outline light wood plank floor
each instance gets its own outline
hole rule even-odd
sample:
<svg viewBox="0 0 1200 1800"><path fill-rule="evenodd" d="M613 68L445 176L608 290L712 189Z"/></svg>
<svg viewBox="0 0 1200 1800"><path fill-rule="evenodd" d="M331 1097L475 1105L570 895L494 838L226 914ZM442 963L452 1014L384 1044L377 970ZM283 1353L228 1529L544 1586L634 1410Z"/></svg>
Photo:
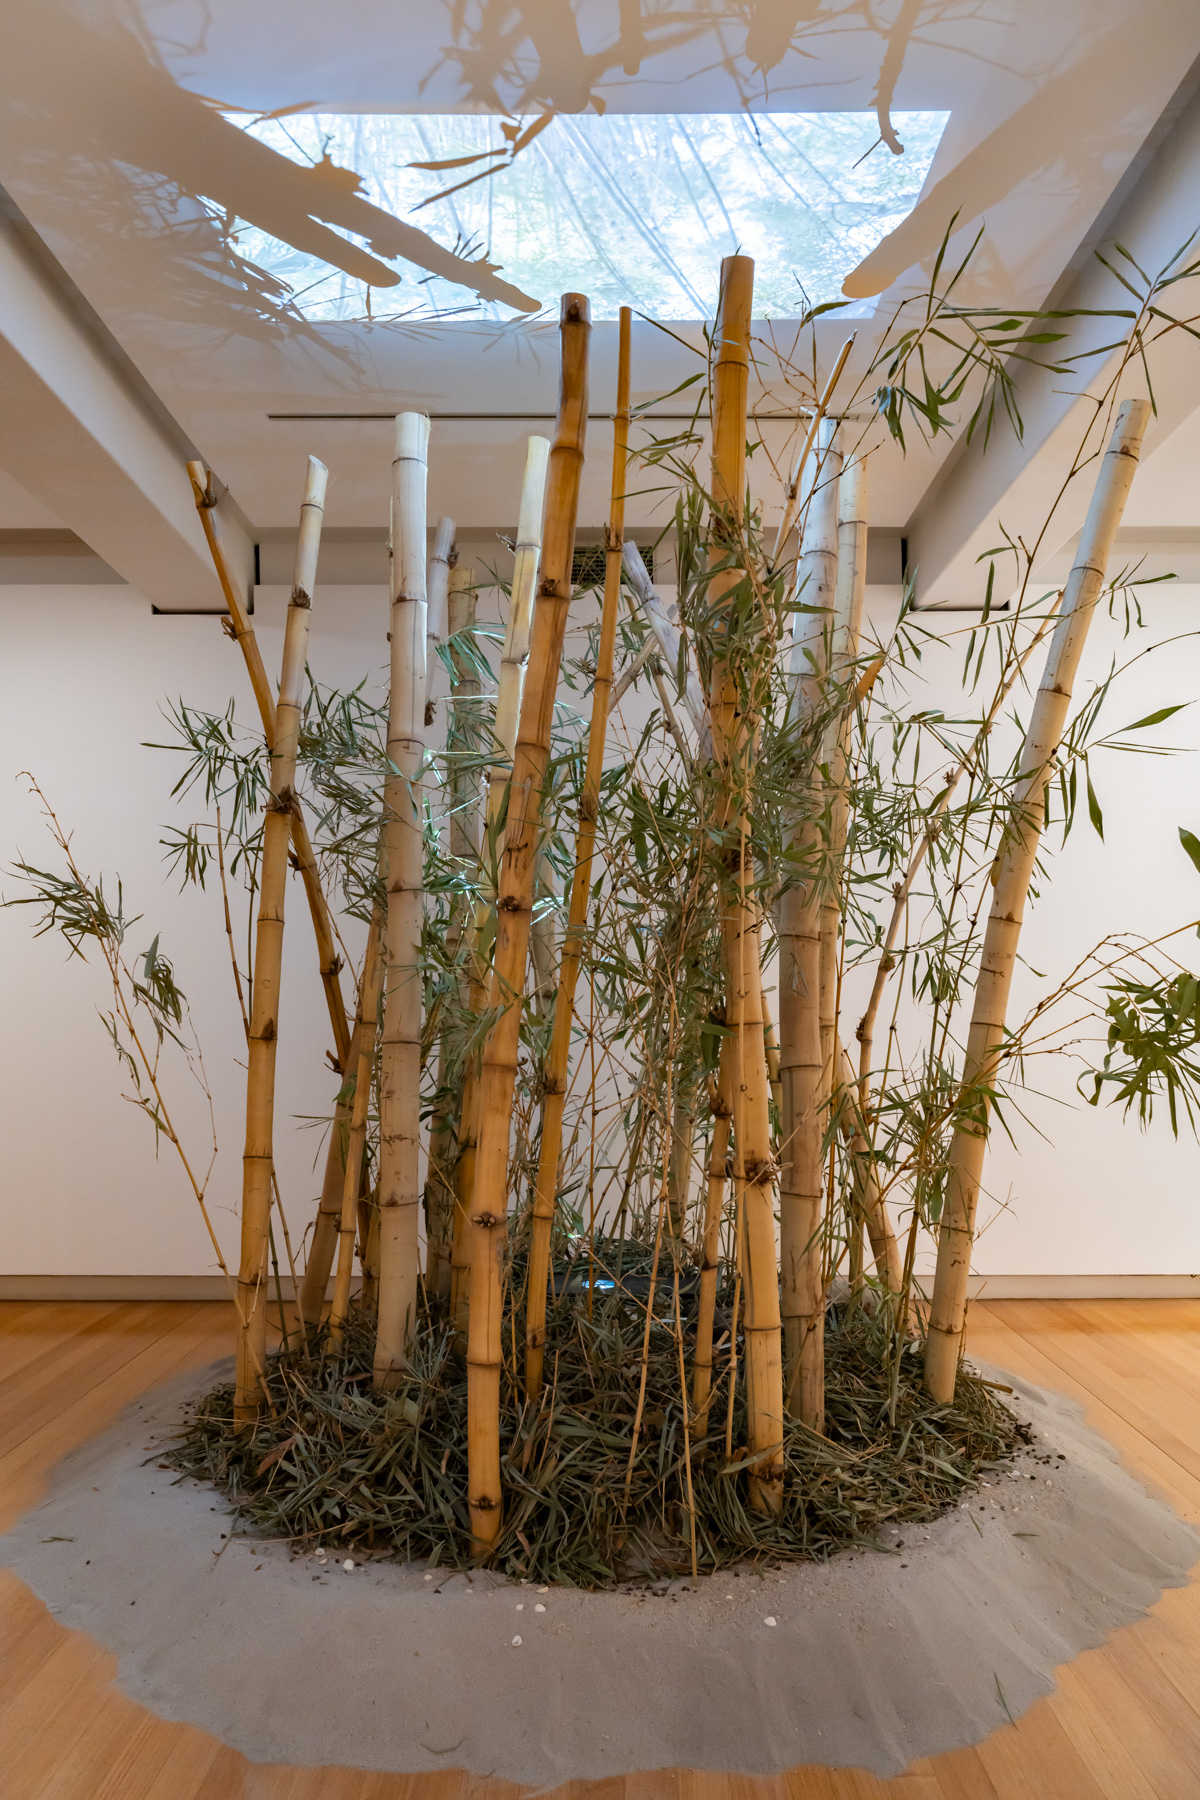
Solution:
<svg viewBox="0 0 1200 1800"><path fill-rule="evenodd" d="M973 1749L922 1762L895 1780L806 1766L774 1781L677 1770L594 1784L573 1783L560 1800L1200 1800L1200 1584L1167 1593L1151 1615L1060 1671L1057 1692ZM200 1730L160 1720L115 1690L113 1660L84 1635L60 1627L15 1575L0 1570L0 1791L6 1800L514 1800L517 1789L452 1771L414 1777L252 1764ZM1117 1446L1130 1470L1200 1523L1200 1300L1152 1302L993 1302L972 1311L971 1347L982 1357L1081 1400L1092 1423ZM56 1460L103 1428L133 1399L170 1375L228 1352L231 1334L230 1311L216 1304L1 1303L0 1308L0 1529L37 1498Z"/></svg>

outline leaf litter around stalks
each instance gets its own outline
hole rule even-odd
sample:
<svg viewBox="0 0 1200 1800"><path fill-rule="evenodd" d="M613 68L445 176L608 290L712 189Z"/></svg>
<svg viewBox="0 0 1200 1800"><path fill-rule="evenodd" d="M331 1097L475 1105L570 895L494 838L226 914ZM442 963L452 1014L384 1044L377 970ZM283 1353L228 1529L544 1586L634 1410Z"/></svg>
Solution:
<svg viewBox="0 0 1200 1800"><path fill-rule="evenodd" d="M286 1540L296 1549L352 1545L359 1553L455 1569L473 1566L467 1498L467 1373L447 1328L429 1325L418 1335L407 1380L392 1394L371 1391L372 1327L362 1317L351 1319L341 1350L281 1351L269 1357L266 1379L270 1403L252 1431L234 1429L232 1384L223 1382L193 1406L168 1460L183 1473L211 1483L232 1501L244 1532ZM502 1420L505 1520L490 1564L510 1577L596 1589L690 1573L692 1538L676 1332L667 1322L652 1325L645 1401L631 1476L629 1469L641 1371L645 1311L618 1294L594 1295L590 1320L585 1297L567 1296L551 1312L544 1395L535 1407L519 1404L509 1343ZM746 1415L740 1387L734 1408L731 1460L725 1461L726 1382L716 1380L707 1442L690 1444L696 1567L709 1572L748 1560L826 1559L841 1549L873 1542L881 1525L928 1520L1010 1455L1024 1430L987 1385L964 1366L953 1406L938 1405L922 1390L920 1346L907 1345L900 1360L894 1422L889 1418L890 1376L878 1327L858 1311L830 1317L827 1333L827 1437L787 1421L783 1510L773 1519L752 1510L745 1460Z"/></svg>

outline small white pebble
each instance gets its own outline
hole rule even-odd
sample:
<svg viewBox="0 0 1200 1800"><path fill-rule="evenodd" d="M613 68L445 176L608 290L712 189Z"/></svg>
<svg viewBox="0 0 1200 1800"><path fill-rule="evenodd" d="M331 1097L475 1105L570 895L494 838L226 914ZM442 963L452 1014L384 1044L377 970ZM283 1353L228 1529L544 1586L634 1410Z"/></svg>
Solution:
<svg viewBox="0 0 1200 1800"><path fill-rule="evenodd" d="M764 1619L764 1624L765 1626L774 1628L777 1624L777 1619L773 1616L769 1616Z"/></svg>
<svg viewBox="0 0 1200 1800"><path fill-rule="evenodd" d="M426 1573L423 1578L426 1582L431 1581L435 1578L432 1573Z"/></svg>
<svg viewBox="0 0 1200 1800"><path fill-rule="evenodd" d="M513 1637L512 1642L513 1647L520 1647L522 1643L522 1639L519 1635Z"/></svg>
<svg viewBox="0 0 1200 1800"><path fill-rule="evenodd" d="M543 1614L546 1612L546 1607L540 1603L535 1604L535 1612Z"/></svg>
<svg viewBox="0 0 1200 1800"><path fill-rule="evenodd" d="M355 1566L353 1559L346 1559L342 1564L344 1571L352 1571Z"/></svg>
<svg viewBox="0 0 1200 1800"><path fill-rule="evenodd" d="M517 1603L516 1607L516 1611L520 1612L524 1610L524 1603Z"/></svg>
<svg viewBox="0 0 1200 1800"><path fill-rule="evenodd" d="M537 1590L539 1594L545 1594L549 1591L547 1586L540 1586Z"/></svg>

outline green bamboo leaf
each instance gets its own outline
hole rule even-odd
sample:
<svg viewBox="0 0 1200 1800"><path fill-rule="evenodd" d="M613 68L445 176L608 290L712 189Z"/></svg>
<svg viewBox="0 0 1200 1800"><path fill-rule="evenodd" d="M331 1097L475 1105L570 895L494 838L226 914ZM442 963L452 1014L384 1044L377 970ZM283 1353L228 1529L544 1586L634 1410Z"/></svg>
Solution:
<svg viewBox="0 0 1200 1800"><path fill-rule="evenodd" d="M1098 836L1103 841L1104 836L1102 811L1091 780L1090 772L1085 771L1089 818Z"/></svg>
<svg viewBox="0 0 1200 1800"><path fill-rule="evenodd" d="M1182 710L1187 703L1181 703L1162 708L1122 728L1123 731L1132 731L1150 727L1160 723Z"/></svg>
<svg viewBox="0 0 1200 1800"><path fill-rule="evenodd" d="M1180 827L1178 833L1182 845L1197 869L1200 873L1200 839L1186 828Z"/></svg>

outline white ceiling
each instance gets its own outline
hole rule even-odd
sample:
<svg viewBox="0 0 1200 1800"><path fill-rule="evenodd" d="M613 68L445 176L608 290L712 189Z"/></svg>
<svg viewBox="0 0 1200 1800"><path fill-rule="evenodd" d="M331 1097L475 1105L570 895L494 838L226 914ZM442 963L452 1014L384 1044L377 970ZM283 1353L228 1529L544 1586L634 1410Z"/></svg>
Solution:
<svg viewBox="0 0 1200 1800"><path fill-rule="evenodd" d="M611 108L657 112L765 110L948 108L950 120L921 201L906 222L846 279L849 293L883 296L875 319L858 320L861 367L893 302L931 256L956 211L961 243L983 223L987 234L965 290L982 302L1035 306L1056 288L1137 162L1200 49L1200 4L1185 0L700 0L528 0L287 0L7 0L0 74L0 181L174 419L261 528L289 523L303 454L319 453L332 468L331 524L377 527L386 515L387 423L270 421L276 412L546 412L553 407L557 357L553 324L308 325L247 301L196 194L248 216L276 175L251 162L247 141L198 97L245 109L454 111ZM430 506L469 523L503 525L515 511L516 447L535 423L435 423ZM903 526L924 494L941 456L922 449L878 463L872 522ZM695 352L642 324L635 333L634 389L645 399L694 372ZM285 190L299 230L321 233L341 202L330 187ZM591 403L601 413L612 404L615 326L595 330ZM606 513L608 437L597 425L582 516L593 525ZM823 359L847 329L834 319L818 327ZM14 522L12 489L0 491L3 522Z"/></svg>

